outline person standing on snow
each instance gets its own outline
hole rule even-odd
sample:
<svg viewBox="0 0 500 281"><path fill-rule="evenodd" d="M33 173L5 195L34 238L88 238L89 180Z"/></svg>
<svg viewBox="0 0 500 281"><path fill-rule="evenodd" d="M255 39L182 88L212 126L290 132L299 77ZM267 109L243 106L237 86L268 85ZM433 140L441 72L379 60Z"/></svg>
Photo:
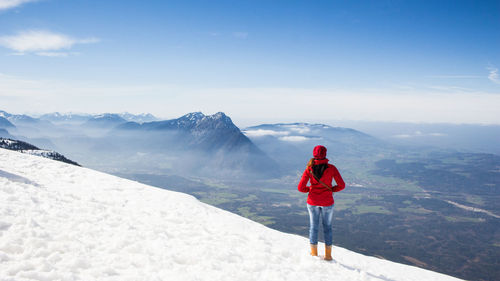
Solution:
<svg viewBox="0 0 500 281"><path fill-rule="evenodd" d="M328 163L326 156L327 149L323 146L319 145L313 148L313 158L310 159L298 185L298 191L308 193L307 206L310 222L309 236L312 256L318 256L317 246L318 242L319 221L321 216L324 231L325 247L325 260L332 260L331 252L333 241L332 227L333 211L333 192L339 192L345 188L345 184L339 172L335 166ZM336 185L332 186L332 179L335 179ZM310 186L306 185L310 180Z"/></svg>

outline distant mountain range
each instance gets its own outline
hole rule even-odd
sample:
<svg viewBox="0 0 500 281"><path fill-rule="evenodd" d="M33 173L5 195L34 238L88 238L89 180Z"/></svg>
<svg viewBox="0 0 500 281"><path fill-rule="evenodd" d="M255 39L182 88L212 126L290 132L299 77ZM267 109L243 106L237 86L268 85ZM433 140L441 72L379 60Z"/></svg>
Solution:
<svg viewBox="0 0 500 281"><path fill-rule="evenodd" d="M80 166L78 163L68 159L63 155L59 153L54 151L41 149L31 144L22 141L6 138L0 137L0 148L17 151L23 153L39 156L66 163L78 166Z"/></svg>
<svg viewBox="0 0 500 281"><path fill-rule="evenodd" d="M175 119L143 123L129 122L117 126L113 134L127 136L134 132L134 136L143 136L142 143L152 147L161 147L161 151L167 148L177 150L182 156L182 162L189 162L189 166L198 165L201 170L207 170L218 175L217 170L221 169L221 173L233 176L247 174L276 174L279 169L278 164L269 157L252 142L249 138L244 135L228 116L221 112L211 115L205 115L200 112L194 112Z"/></svg>
<svg viewBox="0 0 500 281"><path fill-rule="evenodd" d="M109 113L99 114L69 113L63 114L58 112L52 113L44 114L38 117L39 118L29 116L24 114L12 114L2 110L0 110L0 127L4 126L3 122L5 122L1 120L5 119L10 122L15 124L19 122L26 123L34 123L42 121L48 121L54 123L83 123L93 119L112 118L122 118L125 122L130 121L142 123L145 122L157 121L159 119L153 115L148 113L138 114L132 114L127 112L123 113Z"/></svg>
<svg viewBox="0 0 500 281"><path fill-rule="evenodd" d="M128 121L139 122L139 123L150 122L159 120L158 118L153 115L148 113L138 114L124 113L120 113L119 116Z"/></svg>
<svg viewBox="0 0 500 281"><path fill-rule="evenodd" d="M207 116L200 112L196 112L187 114L179 118L165 121L149 122L141 124L134 122L128 122L118 126L116 129L132 131L130 130L165 132L177 132L182 134L182 142L186 143L192 148L213 150L214 149L238 150L243 146L247 147L249 152L262 153L240 130L232 121L228 116L221 112Z"/></svg>
<svg viewBox="0 0 500 281"><path fill-rule="evenodd" d="M91 116L86 122L81 125L87 126L105 128L112 128L127 122L128 121L123 118L117 114L101 114L99 115Z"/></svg>
<svg viewBox="0 0 500 281"><path fill-rule="evenodd" d="M4 118L13 123L19 122L20 123L33 123L37 122L37 119L29 116L27 115L21 115L11 114L0 110L0 118Z"/></svg>
<svg viewBox="0 0 500 281"><path fill-rule="evenodd" d="M205 115L200 112L190 113L175 119L159 121L151 114L134 115L129 113L117 114L108 113L96 115L51 113L43 115L39 118L10 114L2 110L4 118L2 135L11 136L59 151L63 151L80 162L92 165L112 167L140 167L151 170L159 163L169 168L171 172L178 174L213 176L228 178L261 175L279 175L279 165L244 135L228 116L221 112L211 115Z"/></svg>
<svg viewBox="0 0 500 281"><path fill-rule="evenodd" d="M41 120L45 120L56 123L82 123L92 118L92 115L88 114L72 114L74 113L63 114L56 112L55 113L51 113L45 114L41 116L40 117Z"/></svg>
<svg viewBox="0 0 500 281"><path fill-rule="evenodd" d="M174 119L158 121L152 114L108 113L96 115L49 113L36 118L25 115L16 115L1 111L0 127L7 131L1 133L6 137L14 136L19 139L68 154L86 164L101 166L108 162L119 166L129 164L135 167L143 166L155 169L152 163L161 163L178 173L185 174L198 174L207 176L232 177L263 175L279 178L284 172L298 169L311 155L311 148L318 144L326 145L331 156L353 155L379 153L386 144L371 136L352 129L316 124L301 123L279 124L265 124L240 130L227 115L221 112L211 115L195 112ZM137 161L144 164L138 166Z"/></svg>
<svg viewBox="0 0 500 281"><path fill-rule="evenodd" d="M112 119L116 119L120 118L126 122L127 121L139 122L139 123L155 121L159 119L153 115L148 113L140 114L132 114L127 112L123 113L107 113L94 115L88 114L75 114L71 113L63 114L56 112L52 113L44 114L38 118L42 120L45 120L56 123L83 123L88 121L98 119L96 120Z"/></svg>
<svg viewBox="0 0 500 281"><path fill-rule="evenodd" d="M358 149L367 145L371 146L376 145L383 146L385 143L374 137L362 132L353 129L340 127L334 127L322 124L298 123L279 123L277 124L265 124L246 128L242 131L254 141L261 142L262 139L272 139L293 144L316 143L328 143L337 144L331 148L345 153L345 146L356 146Z"/></svg>
<svg viewBox="0 0 500 281"><path fill-rule="evenodd" d="M332 161L336 161L348 157L364 157L387 151L387 143L383 142L378 139L359 131L348 128L338 127L334 127L322 124L298 123L279 123L277 124L266 124L250 127L243 129L243 133L253 141L258 147L271 156L282 165L285 170L289 171L298 170L302 170L305 164L312 156L312 148L317 145L321 144L327 147L328 151L327 157Z"/></svg>

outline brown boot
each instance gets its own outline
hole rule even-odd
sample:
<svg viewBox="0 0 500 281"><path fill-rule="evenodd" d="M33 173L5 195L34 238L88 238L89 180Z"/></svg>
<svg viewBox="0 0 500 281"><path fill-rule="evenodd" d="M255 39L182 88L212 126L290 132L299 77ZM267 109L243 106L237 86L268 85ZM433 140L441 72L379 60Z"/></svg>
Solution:
<svg viewBox="0 0 500 281"><path fill-rule="evenodd" d="M310 256L318 256L317 247L317 245L311 244L310 243L311 250L310 254L312 255Z"/></svg>
<svg viewBox="0 0 500 281"><path fill-rule="evenodd" d="M330 261L333 260L332 255L331 257L332 246L325 246L325 255L324 260Z"/></svg>

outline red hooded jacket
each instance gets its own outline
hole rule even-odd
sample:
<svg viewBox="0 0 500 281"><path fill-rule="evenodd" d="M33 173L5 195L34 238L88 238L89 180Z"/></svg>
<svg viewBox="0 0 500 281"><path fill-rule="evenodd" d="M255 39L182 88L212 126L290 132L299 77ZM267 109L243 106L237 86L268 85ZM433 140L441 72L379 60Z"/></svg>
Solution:
<svg viewBox="0 0 500 281"><path fill-rule="evenodd" d="M311 205L318 206L329 206L334 205L333 192L339 192L345 188L345 184L337 168L333 164L328 164L328 165L320 179L324 183L333 188L330 190L325 187L318 181L313 177L309 168L306 168L298 185L298 190L305 193L308 192L308 196L307 203ZM314 160L314 165L325 164L329 163L327 158L322 160ZM333 178L337 184L334 186L332 186L332 182ZM307 186L308 181L310 181L312 185Z"/></svg>

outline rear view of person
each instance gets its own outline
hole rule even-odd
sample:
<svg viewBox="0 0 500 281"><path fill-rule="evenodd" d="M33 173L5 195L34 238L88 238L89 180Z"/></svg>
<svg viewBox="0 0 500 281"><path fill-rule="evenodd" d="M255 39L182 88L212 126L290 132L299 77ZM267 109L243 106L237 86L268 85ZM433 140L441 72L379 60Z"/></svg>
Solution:
<svg viewBox="0 0 500 281"><path fill-rule="evenodd" d="M307 204L310 222L309 236L312 256L318 256L317 246L318 244L318 238L319 222L321 217L324 231L325 247L325 260L332 260L331 252L333 241L332 229L333 209L334 201L333 196L333 192L339 192L345 188L345 184L339 172L335 166L327 163L330 161L326 158L327 149L323 146L319 145L313 148L313 158L310 159L298 185L298 191L308 193ZM332 187L332 180L335 180L336 185ZM307 185L310 180L310 186Z"/></svg>

